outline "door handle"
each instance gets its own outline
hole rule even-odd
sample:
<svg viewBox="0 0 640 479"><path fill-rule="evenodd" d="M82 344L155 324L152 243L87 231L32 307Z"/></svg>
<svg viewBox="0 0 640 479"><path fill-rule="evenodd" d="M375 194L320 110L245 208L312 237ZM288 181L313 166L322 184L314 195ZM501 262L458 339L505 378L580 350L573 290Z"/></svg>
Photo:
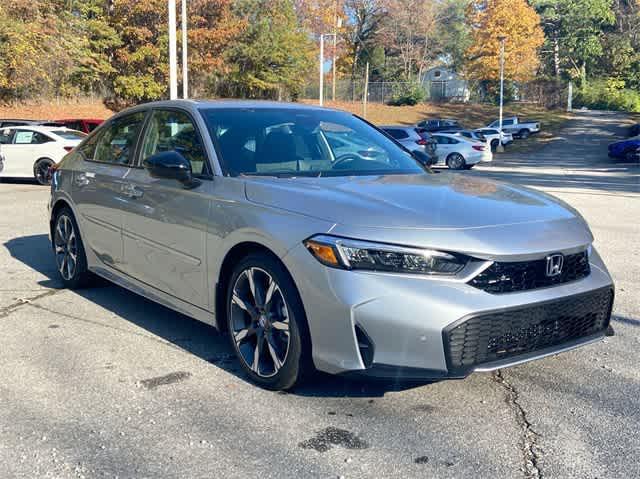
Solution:
<svg viewBox="0 0 640 479"><path fill-rule="evenodd" d="M79 187L87 186L90 182L90 180L87 174L85 173L79 173L75 175L74 180L74 184Z"/></svg>
<svg viewBox="0 0 640 479"><path fill-rule="evenodd" d="M145 192L141 189L132 184L127 184L123 185L122 190L123 194L128 197L133 199L137 199L143 197L144 193Z"/></svg>

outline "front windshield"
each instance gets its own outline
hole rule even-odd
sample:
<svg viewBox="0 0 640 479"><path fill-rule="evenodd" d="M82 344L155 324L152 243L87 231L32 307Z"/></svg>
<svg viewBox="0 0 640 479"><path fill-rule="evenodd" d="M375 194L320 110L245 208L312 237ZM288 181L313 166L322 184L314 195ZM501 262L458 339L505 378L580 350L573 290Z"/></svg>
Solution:
<svg viewBox="0 0 640 479"><path fill-rule="evenodd" d="M308 109L276 108L214 108L201 110L226 173L233 176L241 175L296 176L338 176L425 173L409 152L400 147L386 136L355 116L344 112Z"/></svg>

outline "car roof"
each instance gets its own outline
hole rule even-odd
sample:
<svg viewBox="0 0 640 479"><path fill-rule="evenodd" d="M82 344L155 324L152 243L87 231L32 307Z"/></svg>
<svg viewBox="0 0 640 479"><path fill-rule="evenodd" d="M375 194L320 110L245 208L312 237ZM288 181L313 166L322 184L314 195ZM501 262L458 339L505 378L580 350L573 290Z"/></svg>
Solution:
<svg viewBox="0 0 640 479"><path fill-rule="evenodd" d="M283 109L317 111L327 111L338 112L353 115L350 112L334 108L330 108L301 103L296 103L261 100L246 100L224 99L216 100L179 99L175 100L167 100L145 103L120 111L108 120L110 121L124 115L147 110L151 108L179 108L191 111L207 109L233 109Z"/></svg>
<svg viewBox="0 0 640 479"><path fill-rule="evenodd" d="M104 119L92 118L67 118L63 119L59 119L51 121L53 122L79 122L77 121L83 122L87 122L91 123L96 122L102 122L106 121Z"/></svg>

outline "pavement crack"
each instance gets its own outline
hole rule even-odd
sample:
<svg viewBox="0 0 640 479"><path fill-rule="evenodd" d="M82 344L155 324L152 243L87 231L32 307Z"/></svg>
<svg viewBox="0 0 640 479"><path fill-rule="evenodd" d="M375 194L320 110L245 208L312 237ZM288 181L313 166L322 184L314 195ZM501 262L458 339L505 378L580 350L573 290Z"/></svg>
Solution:
<svg viewBox="0 0 640 479"><path fill-rule="evenodd" d="M38 300L47 297L57 294L61 290L48 290L32 297L24 298L19 298L13 303L7 306L0 308L0 319L5 318L12 314L12 313L26 305L29 305Z"/></svg>
<svg viewBox="0 0 640 479"><path fill-rule="evenodd" d="M505 402L514 413L516 421L521 431L520 447L523 457L524 466L522 469L524 473L525 479L542 479L543 475L539 463L539 450L537 442L540 436L533 428L528 418L525 410L519 401L519 394L516 388L506 379L501 370L497 370L492 375L492 379L506 391Z"/></svg>

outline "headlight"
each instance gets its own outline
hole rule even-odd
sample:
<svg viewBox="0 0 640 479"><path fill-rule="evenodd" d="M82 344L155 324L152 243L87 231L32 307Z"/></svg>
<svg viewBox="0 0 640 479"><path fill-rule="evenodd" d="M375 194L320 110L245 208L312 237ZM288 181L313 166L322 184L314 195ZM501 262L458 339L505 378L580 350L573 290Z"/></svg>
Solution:
<svg viewBox="0 0 640 479"><path fill-rule="evenodd" d="M454 275L462 270L468 262L467 257L434 250L420 249L342 238L325 235L317 235L303 242L306 247L317 260L326 265L332 267L346 269L429 275Z"/></svg>

